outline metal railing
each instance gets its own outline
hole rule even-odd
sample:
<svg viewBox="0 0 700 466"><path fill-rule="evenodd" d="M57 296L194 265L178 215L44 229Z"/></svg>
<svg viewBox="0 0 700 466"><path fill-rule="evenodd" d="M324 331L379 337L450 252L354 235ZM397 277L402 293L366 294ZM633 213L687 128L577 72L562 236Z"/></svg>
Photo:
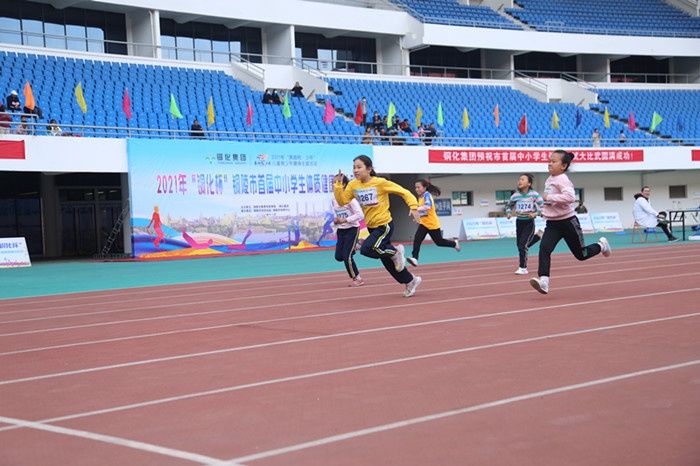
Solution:
<svg viewBox="0 0 700 466"><path fill-rule="evenodd" d="M84 125L61 123L55 124L59 129L52 133L46 123L30 120L22 123L16 121L0 122L0 134L15 134L24 136L83 137L111 138L201 139L227 141L272 142L276 143L311 142L333 144L353 143L360 144L367 140L367 136L358 129L358 133L352 134L306 133L279 133L256 131L229 131L205 130L201 133L188 130L125 126ZM397 135L393 136L371 136L372 145L428 145L446 147L573 147L582 148L591 147L591 138L550 138L526 136L513 138L503 137L458 137L446 136L439 131L438 135L417 137ZM596 151L602 148L613 148L617 150L627 147L668 146L700 146L700 138L673 139L661 138L628 139L623 145L615 138L601 139L601 147L595 147Z"/></svg>

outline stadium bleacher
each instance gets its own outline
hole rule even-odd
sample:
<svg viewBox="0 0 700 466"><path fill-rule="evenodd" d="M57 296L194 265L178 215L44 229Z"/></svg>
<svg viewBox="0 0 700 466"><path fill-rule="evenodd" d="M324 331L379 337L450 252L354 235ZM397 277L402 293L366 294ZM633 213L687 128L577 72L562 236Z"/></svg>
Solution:
<svg viewBox="0 0 700 466"><path fill-rule="evenodd" d="M460 4L457 0L433 0L429 1L415 0L392 0L393 3L401 7L410 14L425 23L493 28L518 30L523 28L506 18L500 15L494 10L485 6L472 6Z"/></svg>
<svg viewBox="0 0 700 466"><path fill-rule="evenodd" d="M636 35L643 36L700 37L700 18L691 16L661 0L617 0L613 2L605 0L592 0L584 2L577 0L561 0L554 2L547 0L514 0L517 7L505 9L506 13L533 28L542 31L580 33Z"/></svg>

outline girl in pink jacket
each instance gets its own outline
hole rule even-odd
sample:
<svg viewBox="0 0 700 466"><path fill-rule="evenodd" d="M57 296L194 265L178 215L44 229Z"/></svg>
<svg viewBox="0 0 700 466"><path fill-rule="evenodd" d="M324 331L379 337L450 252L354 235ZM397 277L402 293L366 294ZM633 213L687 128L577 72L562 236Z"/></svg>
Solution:
<svg viewBox="0 0 700 466"><path fill-rule="evenodd" d="M542 236L539 254L538 278L529 279L531 286L542 294L548 294L549 288L551 254L560 240L564 239L572 254L580 261L586 260L600 253L607 257L611 254L611 250L606 238L601 237L598 242L585 246L582 230L574 211L575 193L574 186L565 173L568 169L575 156L573 153L562 150L555 150L550 156L548 167L550 175L546 181L543 196L545 203L541 213L546 220L546 227Z"/></svg>

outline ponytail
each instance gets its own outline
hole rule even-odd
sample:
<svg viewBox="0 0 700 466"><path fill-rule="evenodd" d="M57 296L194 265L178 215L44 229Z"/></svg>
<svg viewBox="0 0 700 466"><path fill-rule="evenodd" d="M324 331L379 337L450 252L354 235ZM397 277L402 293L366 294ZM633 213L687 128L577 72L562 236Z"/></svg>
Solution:
<svg viewBox="0 0 700 466"><path fill-rule="evenodd" d="M425 179L420 179L416 181L416 182L421 184L425 189L428 192L432 195L436 196L440 196L441 192L440 188L435 185L434 185L427 180Z"/></svg>

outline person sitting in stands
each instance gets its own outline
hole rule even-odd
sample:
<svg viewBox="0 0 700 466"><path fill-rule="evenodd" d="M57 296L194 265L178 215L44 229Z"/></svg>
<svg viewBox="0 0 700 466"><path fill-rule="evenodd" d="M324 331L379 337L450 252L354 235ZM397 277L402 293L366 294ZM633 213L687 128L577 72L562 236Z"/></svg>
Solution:
<svg viewBox="0 0 700 466"><path fill-rule="evenodd" d="M372 132L372 128L370 125L366 125L364 133L361 142L363 144L373 145L372 135L371 130Z"/></svg>
<svg viewBox="0 0 700 466"><path fill-rule="evenodd" d="M13 112L21 110L21 106L19 98L16 90L14 90L7 96L6 100L7 106L8 111L13 111Z"/></svg>
<svg viewBox="0 0 700 466"><path fill-rule="evenodd" d="M30 115L32 119L43 119L43 113L40 107L36 105L35 106L33 110L28 108L27 106L23 107L23 113Z"/></svg>
<svg viewBox="0 0 700 466"><path fill-rule="evenodd" d="M645 229L659 227L666 235L669 242L674 242L679 240L670 232L665 213L659 213L653 209L649 201L651 190L649 186L644 186L641 192L635 195L635 202L633 210L633 215L636 223Z"/></svg>
<svg viewBox="0 0 700 466"><path fill-rule="evenodd" d="M578 214L583 214L588 213L588 211L582 200L579 200L578 206L575 208L575 212Z"/></svg>
<svg viewBox="0 0 700 466"><path fill-rule="evenodd" d="M9 133L11 125L12 119L11 115L7 111L4 105L0 104L0 134Z"/></svg>
<svg viewBox="0 0 700 466"><path fill-rule="evenodd" d="M55 119L51 119L47 128L48 133L53 136L61 136L63 132L61 128L58 125Z"/></svg>
<svg viewBox="0 0 700 466"><path fill-rule="evenodd" d="M265 89L262 99L262 103L265 104L272 104L273 102L273 98L270 89Z"/></svg>
<svg viewBox="0 0 700 466"><path fill-rule="evenodd" d="M372 126L376 129L378 130L383 126L381 117L377 111L375 111L372 118Z"/></svg>
<svg viewBox="0 0 700 466"><path fill-rule="evenodd" d="M625 144L627 139L627 137L624 131L624 129L621 129L619 135L619 143L621 144Z"/></svg>
<svg viewBox="0 0 700 466"><path fill-rule="evenodd" d="M273 90L272 93L272 103L277 105L281 105L282 103L283 98L280 95L277 90Z"/></svg>
<svg viewBox="0 0 700 466"><path fill-rule="evenodd" d="M190 137L195 138L203 138L205 137L203 128L201 124L199 122L197 118L195 118L192 123L191 128Z"/></svg>
<svg viewBox="0 0 700 466"><path fill-rule="evenodd" d="M303 88L298 81L297 81L291 91L291 96L294 97L304 97L303 93L302 92Z"/></svg>
<svg viewBox="0 0 700 466"><path fill-rule="evenodd" d="M414 132L413 131L410 126L408 119L405 119L399 123L398 127L401 132L410 134Z"/></svg>
<svg viewBox="0 0 700 466"><path fill-rule="evenodd" d="M424 137L423 141L425 145L432 145L433 139L437 136L437 132L435 128L434 123L430 123L428 127L424 130Z"/></svg>
<svg viewBox="0 0 700 466"><path fill-rule="evenodd" d="M25 135L30 134L31 130L27 124L28 120L27 116L23 115L20 120L21 122L19 126L18 126L16 130L16 134L21 135Z"/></svg>

